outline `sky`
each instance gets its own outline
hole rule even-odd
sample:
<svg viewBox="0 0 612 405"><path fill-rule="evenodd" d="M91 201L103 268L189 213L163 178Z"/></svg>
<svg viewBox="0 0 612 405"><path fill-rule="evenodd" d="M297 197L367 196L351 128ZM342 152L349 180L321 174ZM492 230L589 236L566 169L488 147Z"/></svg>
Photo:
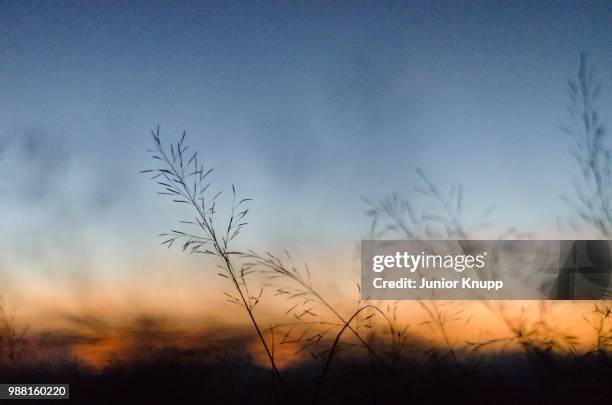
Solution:
<svg viewBox="0 0 612 405"><path fill-rule="evenodd" d="M55 2L1 1L0 12L0 145L7 145L0 157L0 216L4 254L0 265L31 279L73 277L80 280L85 267L98 275L141 268L148 259L163 267L178 262L180 254L163 251L155 235L170 228L184 213L156 194L156 188L138 171L154 164L145 150L151 146L150 130L159 125L163 139L176 141L182 132L214 171L214 186L227 192L234 183L241 194L254 199L242 245L277 251L287 248L296 252L350 250L369 228L362 197L379 198L393 191L410 197L419 180L413 169L421 166L439 186L464 185L471 215L496 205L495 218L500 227L515 226L547 236L555 230L556 217L568 213L558 194L569 189L578 171L568 151L573 140L558 129L567 122L567 79L576 76L581 51L587 52L605 86L602 107L604 117L609 116L612 69L612 4L608 2L347 2Z"/></svg>

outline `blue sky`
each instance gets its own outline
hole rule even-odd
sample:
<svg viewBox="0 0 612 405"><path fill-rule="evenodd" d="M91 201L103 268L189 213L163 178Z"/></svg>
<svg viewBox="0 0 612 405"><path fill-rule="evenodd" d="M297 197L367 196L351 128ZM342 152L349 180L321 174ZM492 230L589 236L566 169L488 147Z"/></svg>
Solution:
<svg viewBox="0 0 612 405"><path fill-rule="evenodd" d="M589 53L607 90L602 101L602 114L609 116L612 79L612 8L611 2L380 2L376 4L329 2L180 2L2 2L0 8L0 136L12 141L2 160L2 220L8 245L33 253L37 247L45 258L49 241L72 252L75 232L82 251L104 258L128 253L130 243L157 250L155 234L166 229L178 217L175 208L154 195L154 188L137 171L148 167L149 129L159 124L168 141L186 130L192 143L216 170L215 182L227 191L232 183L254 200L247 239L270 249L351 245L368 229L361 196L380 197L394 190L409 195L417 180L413 168L422 167L441 185L464 184L474 214L495 203L499 226L517 225L526 230L554 229L556 216L567 212L557 195L570 187L576 168L568 152L572 140L558 130L567 120L566 80L576 74L581 50Z"/></svg>

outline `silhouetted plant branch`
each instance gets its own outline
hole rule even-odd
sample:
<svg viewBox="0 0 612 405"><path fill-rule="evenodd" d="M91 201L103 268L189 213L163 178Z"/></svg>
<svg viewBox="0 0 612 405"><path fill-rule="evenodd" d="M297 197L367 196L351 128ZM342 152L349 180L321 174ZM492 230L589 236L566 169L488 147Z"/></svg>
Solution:
<svg viewBox="0 0 612 405"><path fill-rule="evenodd" d="M441 190L430 178L423 169L417 167L416 172L421 180L421 184L416 186L413 190L425 197L424 204L417 204L414 200L402 198L395 192L378 200L364 198L364 202L369 206L365 215L372 218L370 236L375 239L386 237L390 234L397 238L412 240L456 240L468 239L473 236L475 232L493 226L491 216L495 209L493 205L489 206L479 217L470 222L465 219L465 192L461 185L452 186L448 191ZM518 232L516 228L512 227L497 237L501 239L527 236Z"/></svg>
<svg viewBox="0 0 612 405"><path fill-rule="evenodd" d="M351 328L350 326L351 322L357 318L364 310L373 310L384 316L382 317L388 320L386 315L377 307L373 305L364 305L355 312L351 316L344 324L337 334L329 350L329 353L326 358L313 398L313 403L318 403L321 390L332 360L335 353L340 342L340 338L346 330ZM371 314L369 317L373 316L375 314ZM355 331L355 334L359 335Z"/></svg>
<svg viewBox="0 0 612 405"><path fill-rule="evenodd" d="M602 86L596 77L594 67L589 62L584 52L581 56L577 80L568 80L568 92L570 99L568 111L572 120L572 125L563 127L563 131L575 137L576 143L571 152L579 166L582 177L581 181L574 184L576 198L571 198L565 194L561 195L562 200L570 205L579 219L592 226L600 232L602 236L609 237L612 233L612 214L611 210L612 188L612 152L605 142L607 131L597 109L597 102L600 96ZM576 224L569 222L572 226L576 228Z"/></svg>
<svg viewBox="0 0 612 405"><path fill-rule="evenodd" d="M602 90L602 83L597 79L594 66L590 63L586 54L582 52L576 79L568 81L568 94L571 102L567 107L572 123L570 126L562 127L562 131L575 137L575 144L571 151L580 169L581 181L574 183L575 199L562 193L561 197L574 211L574 218L570 218L570 225L575 229L579 228L572 219L576 218L596 229L602 237L608 238L612 237L612 151L607 143L607 130L598 110L598 103ZM612 329L610 322L612 308L609 292L600 300L593 302L593 320L583 317L596 333L596 342L592 351L598 358L609 348L612 337Z"/></svg>
<svg viewBox="0 0 612 405"><path fill-rule="evenodd" d="M583 317L595 333L595 343L591 351L599 359L601 359L612 345L612 302L608 295L600 300L594 302L591 320L586 316Z"/></svg>
<svg viewBox="0 0 612 405"><path fill-rule="evenodd" d="M251 251L244 256L251 261L244 265L250 269L257 269L270 280L287 279L294 282L292 286L278 287L276 295L284 296L291 300L298 299L299 301L286 312L290 312L300 306L308 306L296 317L301 320L304 315L319 317L317 313L313 312L315 307L321 305L331 312L341 323L342 327L334 339L331 350L323 352L327 354L326 362L314 397L317 398L332 357L338 346L340 337L346 329L351 331L361 344L401 388L408 392L407 388L398 376L384 360L351 324L365 308L371 309L382 315L390 329L392 335L396 334L393 322L376 306L367 304L358 308L347 320L316 290L312 283L308 266L305 265L305 275L296 267L289 253L285 252L291 264L287 266L280 258L269 253L263 256ZM332 327L316 334L315 342L319 343L324 336L338 325L326 322L316 322L333 326ZM296 341L303 341L306 337L307 332L306 332ZM365 320L369 320L374 314L369 314Z"/></svg>
<svg viewBox="0 0 612 405"><path fill-rule="evenodd" d="M196 228L196 232L187 232L180 230L175 230L159 235L168 238L161 243L169 248L179 241L183 251L214 256L221 261L220 268L224 271L218 275L231 280L236 295L224 292L230 302L237 304L246 311L270 362L275 378L285 395L284 385L276 364L272 347L267 343L254 315L255 306L259 303L263 290L256 296L251 295L246 278L250 271L243 266L239 271L234 266L231 256L239 253L230 250L230 242L238 236L242 228L247 224L244 220L248 212L244 205L250 198L237 199L236 188L232 185L232 203L230 216L226 226L215 223L217 199L222 192L218 192L209 198L210 183L208 179L213 169L205 170L203 165L199 163L197 151L187 154L188 147L184 144L185 132L176 144L170 144L169 148L163 147L158 126L155 131L151 131L155 148L149 150L155 160L160 162L161 167L142 171L153 174L152 178L162 189L159 194L169 196L175 203L184 204L191 208L195 219L179 222Z"/></svg>

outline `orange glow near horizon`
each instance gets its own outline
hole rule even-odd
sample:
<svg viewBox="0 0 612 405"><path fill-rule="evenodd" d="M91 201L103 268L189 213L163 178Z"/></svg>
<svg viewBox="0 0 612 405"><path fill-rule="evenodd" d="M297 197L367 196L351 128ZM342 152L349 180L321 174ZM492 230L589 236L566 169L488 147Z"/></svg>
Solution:
<svg viewBox="0 0 612 405"><path fill-rule="evenodd" d="M142 348L145 340L152 353L167 346L195 352L211 345L223 346L232 341L231 348L249 354L260 365L267 366L268 362L247 316L241 308L228 302L223 292L231 292L231 285L213 271L188 268L181 271L169 271L158 264L137 266L148 271L127 271L75 281L59 279L50 281L14 282L5 297L5 307L19 328L28 327L28 333L33 337L50 333L71 336L74 340L67 349L84 365L99 368L137 348ZM462 310L458 317L448 322L445 326L451 345L459 349L469 343L509 337L513 334L510 328L523 320L528 326L538 322L541 303L532 301L503 302L488 307L483 302L439 302L448 315ZM325 252L313 260L313 278L323 296L328 297L335 309L347 319L357 309L358 295L356 285L359 278L354 251ZM577 350L587 350L595 341L595 331L585 320L592 313L593 302L548 302L550 307L545 320L561 334L574 335L580 343ZM447 344L436 329L427 324L429 320L419 302L377 302L381 310L396 304L399 330L407 323L409 338L431 347L443 347ZM261 303L254 312L262 329L296 319L286 312L294 303L274 295L274 288L265 285ZM275 335L275 354L282 368L309 357L308 350L295 355L301 346L296 343L280 343L286 331L277 329ZM383 337L388 329L381 318L375 317L374 329ZM338 323L333 314L321 307L321 314L330 322ZM353 342L354 336L345 332L342 339Z"/></svg>
<svg viewBox="0 0 612 405"><path fill-rule="evenodd" d="M141 356L152 355L168 348L177 348L183 351L207 350L215 346L251 356L256 363L267 368L270 363L246 315L238 308L232 308L227 306L223 310L229 322L225 324L210 320L180 319L166 320L142 317L112 324L110 318L106 324L101 318L97 319L104 325L101 330L94 330L86 322L62 330L41 330L40 333L59 332L78 337L68 348L79 362L88 367L102 368L114 360L130 359L135 355ZM445 331L450 338L452 348L459 350L469 342L480 342L513 336L509 326L481 303L441 302L435 302L450 314L462 310L461 319L448 322ZM577 346L577 351L586 350L595 342L595 332L582 317L592 309L590 303L557 303L547 316L547 320L558 332L576 336L581 344ZM447 344L437 331L423 324L428 318L417 302L398 303L399 324L409 323L408 333L412 342L434 348L444 348ZM300 351L301 345L297 343L281 343L286 329L280 329L275 331L275 358L281 368L298 363L309 357L309 351ZM507 317L512 324L518 323L522 307L529 323L538 322L539 302L505 302ZM378 320L375 326L365 333L375 330L381 336L386 336L388 325ZM259 318L261 326L275 314L261 314ZM343 335L343 341L355 342L354 336L348 332ZM496 350L501 348L497 346L483 347L483 350ZM516 342L508 345L506 349L518 349ZM266 332L267 342L271 344L270 333ZM113 318L113 313L106 313L108 317ZM329 345L332 338L323 343ZM330 337L335 337L336 329ZM115 320L122 315L117 313Z"/></svg>

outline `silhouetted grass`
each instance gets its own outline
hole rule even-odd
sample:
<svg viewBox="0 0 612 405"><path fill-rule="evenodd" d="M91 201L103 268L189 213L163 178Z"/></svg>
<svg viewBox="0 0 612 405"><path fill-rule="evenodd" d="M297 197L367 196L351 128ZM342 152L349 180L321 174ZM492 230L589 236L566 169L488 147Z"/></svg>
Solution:
<svg viewBox="0 0 612 405"><path fill-rule="evenodd" d="M602 89L602 85L597 79L595 69L583 52L580 59L580 64L576 80L568 80L568 92L570 99L568 110L572 123L562 128L564 132L574 136L575 144L571 151L578 165L580 172L580 180L574 183L574 197L562 193L562 199L570 205L574 211L574 215L570 217L570 224L575 230L579 230L579 222L592 226L596 230L604 237L609 237L612 232L612 151L606 141L607 131L598 109L598 102Z"/></svg>
<svg viewBox="0 0 612 405"><path fill-rule="evenodd" d="M224 271L218 275L230 280L235 293L224 293L231 303L239 305L247 314L269 359L276 380L284 392L283 382L274 359L273 352L263 335L262 330L254 317L254 310L260 299L262 292L254 296L249 290L247 281L248 269L236 269L231 257L238 253L230 249L231 241L239 235L242 227L246 225L244 221L249 209L243 206L251 199L247 198L238 199L234 185L232 185L232 199L231 212L227 223L219 225L215 221L217 212L215 208L220 192L210 196L210 183L208 179L213 169L205 170L204 166L199 163L197 151L187 153L188 147L184 144L185 132L176 144L170 144L168 149L162 144L158 128L152 132L154 148L150 150L153 158L161 165L157 168L145 170L141 172L153 174L152 178L161 188L160 194L169 196L174 203L187 205L192 211L193 219L179 221L196 229L195 233L179 230L175 230L159 235L168 238L161 243L169 248L177 242L182 244L182 250L191 253L215 256L221 263L220 267Z"/></svg>
<svg viewBox="0 0 612 405"><path fill-rule="evenodd" d="M371 312L365 317L365 322L376 315L381 315L389 328L392 336L395 335L394 325L384 312L377 307L366 302L361 302L357 310L348 317L341 315L337 309L319 293L312 283L309 270L306 264L303 273L297 268L288 252L285 252L290 264L286 265L282 259L269 253L264 256L251 251L244 256L251 261L244 265L249 269L256 269L267 278L276 282L291 281L290 285L284 284L277 288L277 294L295 302L288 312L298 309L299 314L295 316L300 321L306 315L319 319L318 324L326 326L323 331L315 330L314 334L308 334L308 329L293 342L299 342L306 348L314 343L321 344L324 336L336 330L331 346L317 355L325 358L321 374L315 389L314 399L317 400L333 357L340 345L340 340L345 330L349 330L367 351L388 374L391 379L397 383L398 387L408 393L409 389L406 383L400 379L383 358L377 353L372 344L368 342L357 330L360 324L358 316L367 310ZM335 324L328 321L315 312L317 307L324 307L341 324ZM291 332L291 329L284 338L286 339ZM353 327L352 322L358 322Z"/></svg>
<svg viewBox="0 0 612 405"><path fill-rule="evenodd" d="M425 344L409 332L408 325L400 326L397 311L403 304L398 302L391 306L360 299L356 311L343 315L314 285L308 267L297 267L288 253L283 258L268 253L263 255L250 251L240 257L248 262L236 270L235 260L238 253L229 249L229 242L239 234L247 210L240 206L249 199L239 200L233 187L231 214L228 223L219 226L213 221L218 193L206 199L208 172L197 164L197 153L186 155L184 137L169 150L163 148L157 130L154 134L154 158L162 162L163 168L149 170L162 188L176 203L185 204L194 210L195 220L181 222L197 228L198 234L173 229L162 244L182 243L183 250L216 256L222 264L221 276L231 280L235 293L228 295L229 300L245 309L267 354L278 382L283 383L274 358L274 344L300 344L298 352L309 351L314 361L303 361L284 372L289 397L296 402L382 402L399 398L436 403L459 397L480 402L495 395L496 402L566 403L578 399L578 391L582 400L601 400L609 397L610 389L601 383L612 371L609 355L612 333L610 300L594 302L593 312L584 318L594 330L594 346L579 351L580 340L572 334L564 332L551 320L552 304L544 301L522 308L518 314L510 312L503 302L481 302L508 330L508 336L470 341L461 336L472 318L463 304L447 301L419 301L420 308L428 319L417 326L428 328L433 340ZM492 225L492 206L475 219L467 221L465 193L460 185L443 191L422 169L416 169L421 182L414 190L421 198L401 198L396 192L379 200L365 200L369 207L367 213L372 219L369 237L373 239L388 237L416 240L441 239L469 239ZM603 236L609 236L612 226L610 208L612 193L612 153L605 144L605 128L596 108L596 101L601 89L587 60L582 55L577 81L570 81L569 92L572 103L569 110L576 124L569 132L577 135L577 148L572 152L579 164L582 182L575 187L576 199L565 197L582 221L592 226ZM296 321L277 323L264 331L255 320L254 311L262 293L250 294L246 277L250 275L261 276L274 286L276 296L286 298L291 305L285 314L292 314ZM252 382L265 373L247 359L246 362L222 361L240 364L235 372L253 369ZM496 238L531 238L511 227ZM252 393L264 403L270 397L256 383ZM268 331L273 343L267 343L263 336ZM586 373L591 379L578 379L579 373ZM242 398L229 394L228 402ZM273 336L278 333L284 334L278 342Z"/></svg>

